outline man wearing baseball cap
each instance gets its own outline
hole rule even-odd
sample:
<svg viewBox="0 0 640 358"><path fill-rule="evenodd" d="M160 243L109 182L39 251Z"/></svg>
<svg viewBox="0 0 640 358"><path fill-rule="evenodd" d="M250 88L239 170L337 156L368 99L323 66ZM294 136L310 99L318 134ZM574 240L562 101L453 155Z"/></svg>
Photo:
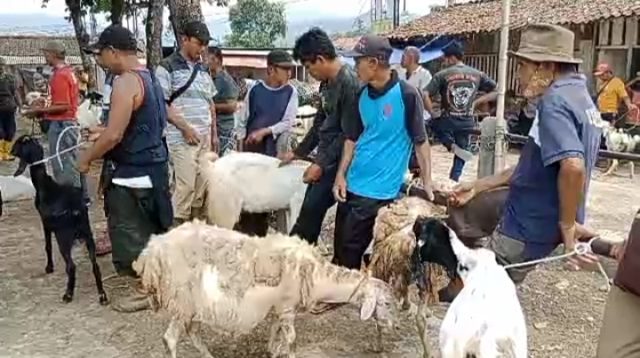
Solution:
<svg viewBox="0 0 640 358"><path fill-rule="evenodd" d="M111 25L102 32L97 43L87 49L99 57L99 62L115 76L105 125L91 130L95 142L82 156L78 163L79 171L86 173L93 161L103 158L110 169L103 172L107 176L103 180L109 236L112 243L112 260L117 273L131 279L132 290L131 294L112 304L114 309L127 312L143 309L149 306L145 296L136 291L137 277L132 265L146 245L151 235L165 232L173 222L168 179L168 151L163 135L167 121L167 113L162 90L150 71L139 62L137 55L137 41L131 32L120 25Z"/></svg>
<svg viewBox="0 0 640 358"><path fill-rule="evenodd" d="M249 89L245 98L244 113L241 117L237 128L239 140L244 151L255 152L275 157L284 150L279 150L280 139L285 139L296 117L298 106L298 94L296 89L289 81L295 64L290 54L283 50L273 50L267 54L267 79L258 81ZM263 236L267 234L269 214L254 213L252 214L243 214L240 223L243 232L254 235Z"/></svg>
<svg viewBox="0 0 640 358"><path fill-rule="evenodd" d="M50 153L55 153L57 149L61 152L76 145L76 136L67 132L60 140L60 147L56 148L61 133L68 127L77 125L77 111L79 103L79 91L78 80L75 75L73 68L65 62L66 49L63 43L57 40L51 40L46 42L42 50L47 64L52 67L52 74L49 82L51 103L49 106L32 108L24 114L28 116L43 116L46 124L42 126L46 131ZM78 156L78 150L73 150L60 156L60 161L52 161L53 176L56 182L83 188L87 202L89 202L84 175L81 175L75 167Z"/></svg>
<svg viewBox="0 0 640 358"><path fill-rule="evenodd" d="M362 36L352 51L345 52L342 56L355 58L357 75L366 84L359 96L359 120L349 122L344 129L346 138L334 186L334 194L338 204L334 237L334 263L353 269L360 268L362 257L373 238L373 227L378 210L398 197L408 167L411 151L415 149L425 190L432 198L430 149L423 120L423 98L415 87L399 79L397 73L391 70L389 61L393 49L386 38L373 35Z"/></svg>
<svg viewBox="0 0 640 358"><path fill-rule="evenodd" d="M211 37L205 23L198 21L193 21L184 25L180 36L181 48L163 60L155 71L164 92L164 97L169 109L169 125L167 129L167 142L169 147L174 188L173 203L176 225L203 215L205 189L204 180L201 176L197 161L206 151L217 151L218 141L214 100L217 91L210 75L202 60Z"/></svg>
<svg viewBox="0 0 640 358"><path fill-rule="evenodd" d="M626 90L624 82L618 77L614 75L613 70L609 64L605 63L599 63L593 74L599 80L598 89L595 100L600 111L602 119L607 121L613 124L618 119L619 115L618 111L621 102L624 102L628 110L631 111L638 108L631 101Z"/></svg>

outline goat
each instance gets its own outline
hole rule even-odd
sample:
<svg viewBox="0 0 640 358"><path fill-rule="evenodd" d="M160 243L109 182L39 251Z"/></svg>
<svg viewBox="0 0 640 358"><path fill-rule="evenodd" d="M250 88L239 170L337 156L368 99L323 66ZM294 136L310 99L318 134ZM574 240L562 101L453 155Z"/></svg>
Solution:
<svg viewBox="0 0 640 358"><path fill-rule="evenodd" d="M308 309L316 303L358 303L361 308L360 316L363 321L373 317L384 326L391 326L394 306L389 287L382 281L355 270L346 269L327 262L316 249L299 238L278 234L269 234L263 238L253 237L228 229L207 225L196 220L181 225L164 234L152 236L147 246L132 266L142 280L143 290L149 295L152 307L156 310L163 308L173 317L163 339L172 358L177 357L176 346L182 333L186 332L194 345L204 357L213 358L194 327L194 323L206 323L216 330L234 335L250 332L273 309L277 317L271 328L269 350L273 358L282 355L293 358L295 338L294 320L298 311Z"/></svg>
<svg viewBox="0 0 640 358"><path fill-rule="evenodd" d="M45 164L40 162L43 158L43 149L37 140L27 135L23 135L14 142L11 154L19 159L19 164L14 176L20 176L29 167L31 180L36 190L35 206L41 218L45 240L45 248L47 259L45 271L48 274L53 272L54 268L52 256L52 243L51 236L54 234L61 254L65 262L65 269L67 276L67 285L62 300L67 303L72 301L75 287L75 265L72 258L71 252L75 240L81 239L85 240L95 279L99 297L99 304L106 305L109 301L103 288L101 272L96 259L95 245L89 219L88 209L83 199L82 189L71 186L59 185L47 174Z"/></svg>
<svg viewBox="0 0 640 358"><path fill-rule="evenodd" d="M256 153L240 152L232 152L220 158L214 153L207 153L201 160L200 166L208 185L206 210L208 222L231 230L238 223L242 212L253 213L262 213L288 209L288 231L295 222L299 213L307 186L302 180L304 172L311 163L304 161L295 161L288 165L280 166L280 159Z"/></svg>
<svg viewBox="0 0 640 358"><path fill-rule="evenodd" d="M640 127L635 127L625 130L621 128L615 128L608 123L603 121L602 125L604 139L607 150L616 152L631 153L640 153ZM604 176L609 176L615 172L619 165L619 159L612 159L609 166L603 175ZM629 161L630 169L630 178L633 179L634 177L635 166L633 161Z"/></svg>
<svg viewBox="0 0 640 358"><path fill-rule="evenodd" d="M527 358L527 334L525 320L515 286L502 266L497 263L494 252L484 248L469 248L460 241L454 231L439 219L419 217L414 225L414 229L421 258L431 262L437 262L445 266L446 271L455 271L463 281L464 287L450 306L441 325L439 339L440 352L443 358L497 358L499 353L516 358Z"/></svg>

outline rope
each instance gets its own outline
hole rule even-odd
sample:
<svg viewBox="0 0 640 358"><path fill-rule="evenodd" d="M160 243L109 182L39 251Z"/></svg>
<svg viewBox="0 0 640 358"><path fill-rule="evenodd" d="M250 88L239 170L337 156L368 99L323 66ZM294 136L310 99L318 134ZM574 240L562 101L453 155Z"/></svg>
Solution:
<svg viewBox="0 0 640 358"><path fill-rule="evenodd" d="M516 268L526 267L546 263L563 260L575 256L580 256L585 255L589 253L593 253L591 246L594 240L599 239L599 237L594 237L587 243L577 243L575 249L571 252L564 254L518 263L503 266L505 270ZM610 280L601 263L597 261L597 264L599 271L605 279L607 288L609 290L611 286Z"/></svg>
<svg viewBox="0 0 640 358"><path fill-rule="evenodd" d="M80 129L80 126L69 126L62 131L58 137L56 144L55 150L54 154L51 155L40 160L30 164L30 166L38 165L46 163L53 159L57 159L61 169L64 167L61 158L60 160L61 155L66 154L64 153L70 152L80 147L87 142L80 141L80 136L77 137L77 144L61 151L59 150L60 148L61 139L68 130L73 129Z"/></svg>

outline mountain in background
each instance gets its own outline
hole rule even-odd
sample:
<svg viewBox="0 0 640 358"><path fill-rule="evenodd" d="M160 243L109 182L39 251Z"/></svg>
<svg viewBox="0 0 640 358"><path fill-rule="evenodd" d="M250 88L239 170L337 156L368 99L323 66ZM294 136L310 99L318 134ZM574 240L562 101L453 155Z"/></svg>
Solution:
<svg viewBox="0 0 640 358"><path fill-rule="evenodd" d="M73 26L66 19L54 16L22 14L16 15L0 14L0 36L24 36L28 35L41 36L74 36ZM287 33L284 39L278 41L277 46L287 47L293 44L295 38L313 26L318 26L324 29L328 34L342 34L351 31L359 25L369 29L370 23L370 16L368 12L356 17L328 17L312 18L299 14L289 14ZM207 23L217 42L222 42L225 35L230 32L228 21L223 18L209 18ZM173 34L166 32L163 38L163 45L171 47L174 43ZM400 21L404 23L418 16L413 14L405 14ZM140 36L144 36L144 26L139 26ZM98 21L104 24L103 16L98 15Z"/></svg>

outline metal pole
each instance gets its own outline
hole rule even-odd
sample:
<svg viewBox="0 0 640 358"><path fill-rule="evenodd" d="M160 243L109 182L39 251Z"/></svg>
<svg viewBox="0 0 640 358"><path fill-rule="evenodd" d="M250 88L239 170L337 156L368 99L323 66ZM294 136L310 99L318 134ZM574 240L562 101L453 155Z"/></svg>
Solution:
<svg viewBox="0 0 640 358"><path fill-rule="evenodd" d="M502 0L502 22L499 54L498 77L498 95L497 100L495 148L495 164L494 173L500 171L504 168L505 164L506 149L505 144L506 123L504 114L505 110L505 97L507 78L507 69L508 59L507 54L509 42L510 10L511 0Z"/></svg>

